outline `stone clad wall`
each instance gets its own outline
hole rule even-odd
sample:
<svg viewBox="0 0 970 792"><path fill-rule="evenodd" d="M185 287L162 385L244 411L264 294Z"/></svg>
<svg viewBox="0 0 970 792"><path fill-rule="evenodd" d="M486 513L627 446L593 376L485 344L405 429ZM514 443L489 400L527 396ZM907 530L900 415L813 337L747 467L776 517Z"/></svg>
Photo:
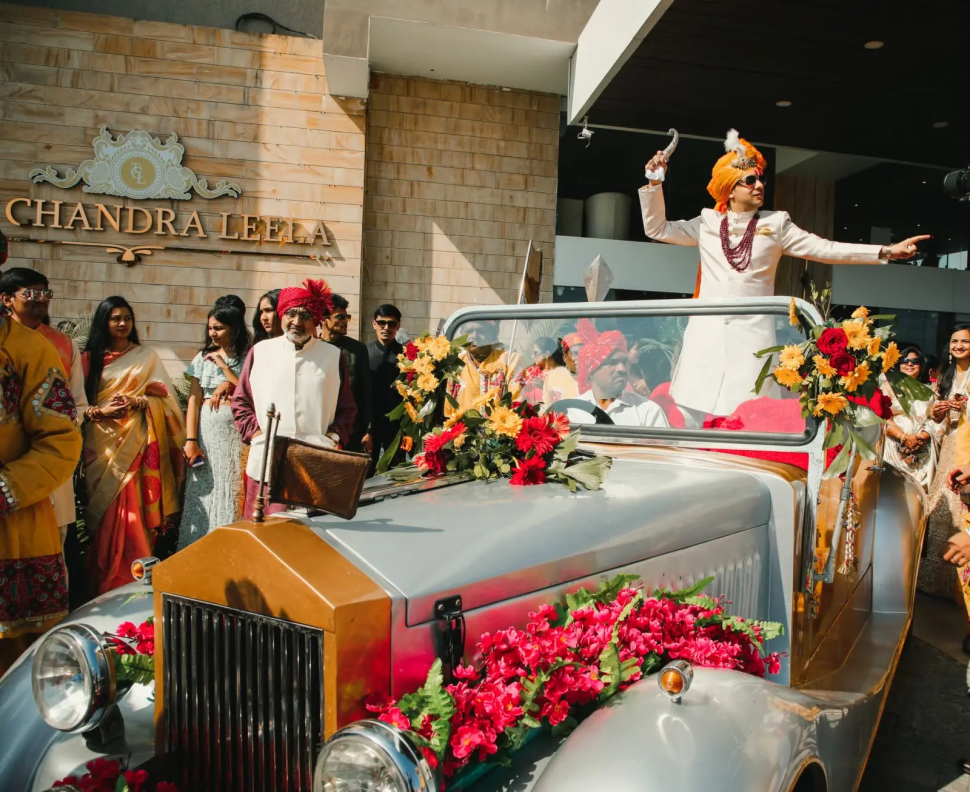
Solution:
<svg viewBox="0 0 970 792"><path fill-rule="evenodd" d="M11 243L9 265L34 267L48 275L56 295L52 310L55 319L90 315L101 298L118 293L133 303L142 338L160 347L174 369L197 352L207 311L216 298L231 291L244 299L250 312L263 291L323 276L356 307L359 299L365 152L365 102L328 97L320 40L264 35L0 4L0 201L21 197L90 205L101 203L175 211L177 228L194 209L209 226L218 224L219 212L323 220L330 243L331 262L279 256L280 252L306 253L305 246L266 242L241 244L212 238L181 241L177 238L10 225L0 211L0 224L7 235L33 240ZM116 134L139 127L163 139L175 131L187 151L182 163L212 185L223 178L241 185L242 197L177 201L139 201L84 193L81 185L67 190L28 181L28 173L37 166L74 167L93 156L91 142L103 125ZM102 247L71 247L39 242L46 239L169 246L126 268ZM207 249L203 252L172 248L189 245Z"/></svg>
<svg viewBox="0 0 970 792"><path fill-rule="evenodd" d="M381 302L394 302L405 314L404 326L413 333L436 328L438 321L465 304L515 302L529 239L544 251L544 297L550 299L555 231L556 184L559 134L559 97L414 78L373 74L369 104L364 223L363 294L364 321Z"/></svg>

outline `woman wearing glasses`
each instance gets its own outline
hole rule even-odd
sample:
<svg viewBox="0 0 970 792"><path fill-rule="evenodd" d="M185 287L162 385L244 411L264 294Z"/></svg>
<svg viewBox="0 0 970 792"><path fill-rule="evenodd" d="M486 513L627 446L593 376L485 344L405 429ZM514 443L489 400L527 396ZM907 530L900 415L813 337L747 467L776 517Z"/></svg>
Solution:
<svg viewBox="0 0 970 792"><path fill-rule="evenodd" d="M104 300L96 309L82 360L85 372L85 390L90 405L85 412L83 460L86 466L89 525L95 527L89 558L92 589L102 593L131 582L130 565L135 559L151 555L156 535L181 508L181 494L185 467L182 452L185 436L184 418L170 379L158 355L151 348L140 345L132 308L124 298L115 295Z"/></svg>
<svg viewBox="0 0 970 792"><path fill-rule="evenodd" d="M929 489L929 514L923 558L919 567L917 587L922 592L946 599L956 596L957 603L964 605L964 599L958 588L956 569L942 559L950 537L963 529L963 508L958 494L949 487L949 472L957 466L956 447L957 427L967 421L967 396L970 389L970 324L957 324L952 329L950 336L941 356L943 363L937 385L937 397L932 407L932 416L940 434L940 445L936 472ZM964 650L970 649L965 641Z"/></svg>
<svg viewBox="0 0 970 792"><path fill-rule="evenodd" d="M714 166L708 192L716 202L715 209L705 209L693 220L667 221L661 179L649 178L649 184L639 191L645 233L649 238L677 245L699 247L700 264L697 294L704 298L740 298L773 295L775 276L782 254L832 264L880 264L892 259L910 258L916 253L916 242L927 237L914 237L890 246L839 243L820 238L797 227L786 212L764 211L766 161L758 150L731 130L725 143L726 153ZM691 426L700 426L707 415L728 415L749 398L763 362L751 353L776 344L774 317L695 316L690 319L684 337L682 351L674 372L670 392ZM659 151L646 166L654 174L666 172L667 160Z"/></svg>
<svg viewBox="0 0 970 792"><path fill-rule="evenodd" d="M886 442L884 451L885 461L898 469L909 473L917 479L925 490L929 488L936 469L937 447L943 428L932 419L932 401L917 401L912 403L910 412L906 412L887 381L882 386L891 398L892 419L885 424ZM900 371L924 384L928 382L928 372L923 354L919 346L909 346L902 349L899 364Z"/></svg>

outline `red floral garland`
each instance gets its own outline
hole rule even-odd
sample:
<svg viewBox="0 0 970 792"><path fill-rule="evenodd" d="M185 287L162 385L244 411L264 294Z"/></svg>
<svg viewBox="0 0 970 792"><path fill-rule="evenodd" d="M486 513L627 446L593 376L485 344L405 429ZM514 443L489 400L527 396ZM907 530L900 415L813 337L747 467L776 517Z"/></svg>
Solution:
<svg viewBox="0 0 970 792"><path fill-rule="evenodd" d="M71 786L87 792L148 792L152 789L156 792L181 792L173 782L160 781L152 787L147 786L150 775L144 770L127 770L122 768L121 762L100 757L88 762L85 766L88 772L81 776L69 776L54 783L53 788ZM119 783L123 777L123 785Z"/></svg>
<svg viewBox="0 0 970 792"><path fill-rule="evenodd" d="M499 762L523 745L533 729L574 725L575 719L671 660L683 658L698 666L731 669L761 677L780 672L780 654L763 654L764 641L781 633L781 626L727 616L719 599L697 595L709 579L689 590L676 593L660 591L645 599L641 590L627 587L633 576L620 576L593 594L582 589L567 598L566 609L545 605L529 615L531 620L524 631L512 628L482 635L476 647L481 660L476 666L460 667L452 672L459 682L443 685L440 661L436 661L423 688L396 701L372 702L367 705L380 719L410 733L432 767L440 766L444 780L461 778L473 762Z"/></svg>

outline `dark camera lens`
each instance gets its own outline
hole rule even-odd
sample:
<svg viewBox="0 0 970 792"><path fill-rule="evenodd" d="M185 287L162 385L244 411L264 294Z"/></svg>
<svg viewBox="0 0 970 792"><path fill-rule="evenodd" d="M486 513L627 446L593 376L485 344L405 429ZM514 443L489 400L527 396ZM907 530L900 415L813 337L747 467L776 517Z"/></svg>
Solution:
<svg viewBox="0 0 970 792"><path fill-rule="evenodd" d="M964 169L949 173L944 177L943 188L945 194L950 197L957 198L961 198L970 194L970 169Z"/></svg>

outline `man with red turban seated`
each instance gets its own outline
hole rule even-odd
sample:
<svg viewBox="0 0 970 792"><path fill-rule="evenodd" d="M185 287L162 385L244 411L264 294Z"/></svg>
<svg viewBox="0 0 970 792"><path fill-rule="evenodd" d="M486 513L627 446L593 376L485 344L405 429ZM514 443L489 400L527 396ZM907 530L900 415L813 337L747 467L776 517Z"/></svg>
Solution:
<svg viewBox="0 0 970 792"><path fill-rule="evenodd" d="M659 406L626 387L628 379L628 348L626 339L621 332L614 330L599 333L589 319L583 318L577 324L577 334L581 343L578 355L577 368L579 396L574 399L589 402L592 406L589 413L575 408L568 409L567 416L572 423L594 423L597 408L608 416L614 425L644 427L667 427L668 423L662 410Z"/></svg>
<svg viewBox="0 0 970 792"><path fill-rule="evenodd" d="M830 264L881 264L893 259L909 259L916 253L916 243L929 237L918 236L887 246L842 243L826 240L797 227L786 212L763 211L766 161L759 151L731 129L725 142L726 153L715 164L707 190L717 204L691 220L667 221L660 180L653 180L639 191L645 234L652 239L678 245L699 247L700 260L699 297L716 299L773 296L776 270L782 254ZM768 316L692 316L685 333L682 350L674 371L670 392L691 427L700 427L708 414L719 416L731 415L740 403L749 399L763 362L751 353L775 345L775 318ZM647 164L647 170L666 171L667 163L661 151Z"/></svg>
<svg viewBox="0 0 970 792"><path fill-rule="evenodd" d="M246 358L232 402L234 420L244 442L252 444L246 468L247 478L244 518L251 519L261 470L268 407L273 404L280 416L278 434L320 446L341 448L348 441L357 411L345 361L338 348L315 337L314 331L332 310L332 292L324 281L305 280L302 287L284 288L279 295L277 308L283 332L282 336L264 340L253 346ZM266 514L286 507L271 505Z"/></svg>

